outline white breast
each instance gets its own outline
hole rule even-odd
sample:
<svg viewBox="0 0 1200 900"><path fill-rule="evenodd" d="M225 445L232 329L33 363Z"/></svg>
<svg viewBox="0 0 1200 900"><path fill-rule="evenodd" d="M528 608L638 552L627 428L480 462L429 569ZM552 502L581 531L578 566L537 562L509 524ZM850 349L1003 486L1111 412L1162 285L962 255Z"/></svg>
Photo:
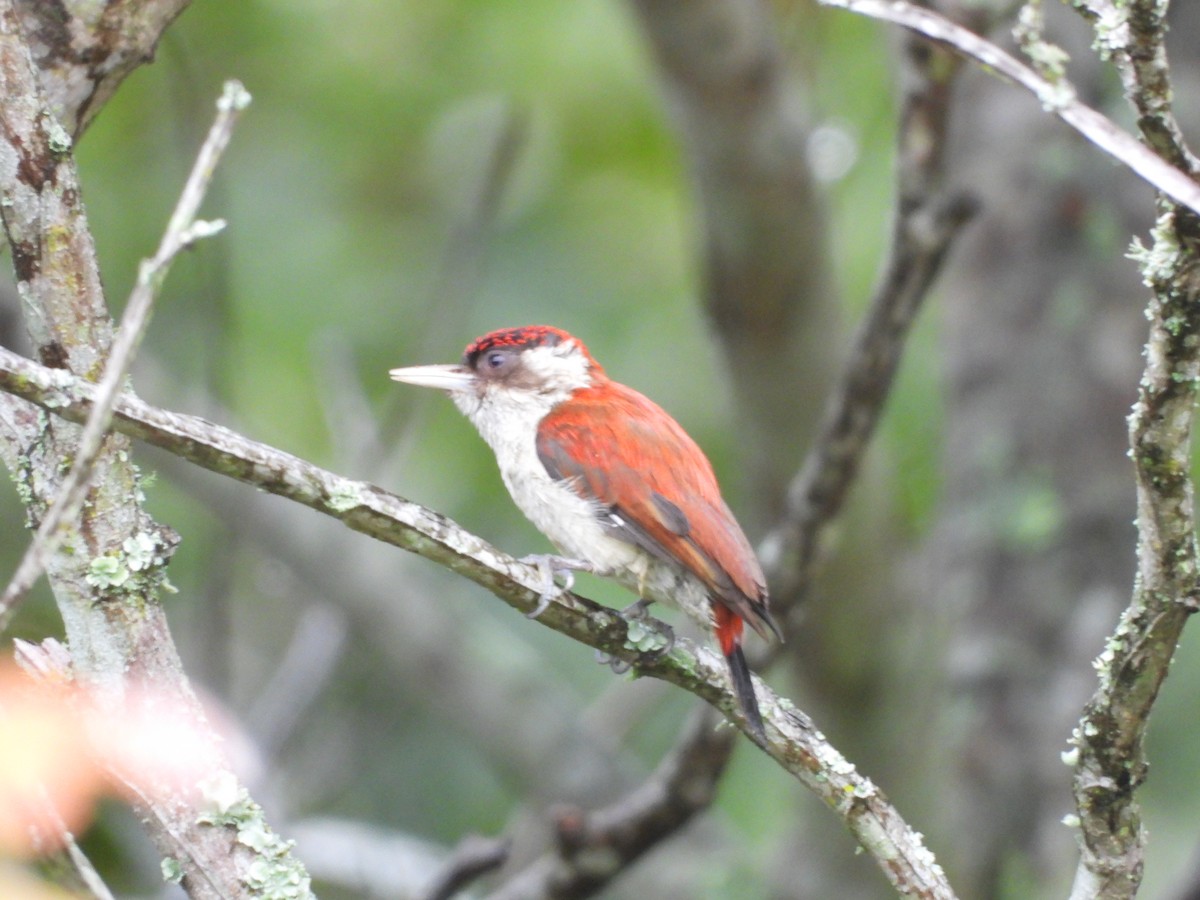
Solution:
<svg viewBox="0 0 1200 900"><path fill-rule="evenodd" d="M559 399L531 392L490 391L484 394L456 395L453 399L493 450L504 482L518 508L565 556L586 561L593 566L598 574L613 578L639 596L676 606L706 627L711 627L711 604L703 584L694 576L653 556L633 544L613 536L603 523L604 510L570 489L567 482L552 479L536 453L537 425Z"/></svg>
<svg viewBox="0 0 1200 900"><path fill-rule="evenodd" d="M564 555L585 560L595 566L601 573L615 576L623 569L636 565L643 551L610 535L601 522L597 505L572 491L565 483L552 479L536 453L536 425L549 409L533 418L530 400L537 399L519 395L493 397L474 415L467 413L495 454L503 480L517 506L536 527L551 540Z"/></svg>

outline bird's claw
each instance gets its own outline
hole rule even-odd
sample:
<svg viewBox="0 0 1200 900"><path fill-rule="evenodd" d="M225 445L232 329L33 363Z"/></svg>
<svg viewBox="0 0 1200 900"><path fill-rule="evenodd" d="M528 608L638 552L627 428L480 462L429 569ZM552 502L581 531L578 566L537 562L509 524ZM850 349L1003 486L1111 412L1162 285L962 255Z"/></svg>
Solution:
<svg viewBox="0 0 1200 900"><path fill-rule="evenodd" d="M549 606L553 600L555 595L547 592L544 592L539 595L538 604L531 610L525 614L526 618L536 620Z"/></svg>
<svg viewBox="0 0 1200 900"><path fill-rule="evenodd" d="M537 605L525 617L536 620L560 594L571 591L574 584L576 571L593 572L593 566L586 561L547 554L534 554L520 559L519 561L536 568L539 572L540 592ZM560 587L558 582L559 578L563 579Z"/></svg>
<svg viewBox="0 0 1200 900"><path fill-rule="evenodd" d="M597 663L603 665L607 665L614 674L618 675L622 675L628 672L632 667L632 663L617 657L615 657L601 650L595 650L595 658Z"/></svg>
<svg viewBox="0 0 1200 900"><path fill-rule="evenodd" d="M626 622L641 621L647 618L649 606L652 602L641 596L638 600L621 609L618 613Z"/></svg>

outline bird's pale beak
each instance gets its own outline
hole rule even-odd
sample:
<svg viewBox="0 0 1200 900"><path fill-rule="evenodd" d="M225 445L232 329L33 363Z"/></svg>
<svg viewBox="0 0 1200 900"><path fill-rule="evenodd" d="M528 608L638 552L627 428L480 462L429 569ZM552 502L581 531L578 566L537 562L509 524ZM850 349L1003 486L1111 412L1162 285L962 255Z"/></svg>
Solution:
<svg viewBox="0 0 1200 900"><path fill-rule="evenodd" d="M424 365L391 369L389 373L391 379L400 382L452 392L467 391L474 383L474 374L463 365Z"/></svg>

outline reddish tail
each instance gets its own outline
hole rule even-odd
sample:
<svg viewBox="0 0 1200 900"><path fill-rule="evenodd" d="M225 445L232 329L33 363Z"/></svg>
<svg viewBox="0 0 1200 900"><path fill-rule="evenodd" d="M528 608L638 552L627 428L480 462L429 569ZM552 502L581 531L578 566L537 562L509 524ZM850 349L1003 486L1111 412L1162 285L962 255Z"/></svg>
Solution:
<svg viewBox="0 0 1200 900"><path fill-rule="evenodd" d="M749 669L742 650L743 621L737 614L721 603L714 603L715 631L723 654L727 661L735 694L748 726L761 743L766 743L764 726L758 706Z"/></svg>

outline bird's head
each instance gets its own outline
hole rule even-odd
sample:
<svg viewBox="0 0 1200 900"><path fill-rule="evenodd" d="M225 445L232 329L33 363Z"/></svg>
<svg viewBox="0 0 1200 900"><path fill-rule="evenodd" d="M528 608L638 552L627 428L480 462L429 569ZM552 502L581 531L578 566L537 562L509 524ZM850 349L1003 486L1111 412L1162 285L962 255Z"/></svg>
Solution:
<svg viewBox="0 0 1200 900"><path fill-rule="evenodd" d="M518 415L522 418L532 417L535 422L578 390L593 386L605 378L603 370L595 361L581 341L564 331L548 326L526 326L493 331L474 340L466 348L459 364L415 366L391 369L392 380L446 391L462 412L479 426L481 417L486 418L494 414Z"/></svg>

